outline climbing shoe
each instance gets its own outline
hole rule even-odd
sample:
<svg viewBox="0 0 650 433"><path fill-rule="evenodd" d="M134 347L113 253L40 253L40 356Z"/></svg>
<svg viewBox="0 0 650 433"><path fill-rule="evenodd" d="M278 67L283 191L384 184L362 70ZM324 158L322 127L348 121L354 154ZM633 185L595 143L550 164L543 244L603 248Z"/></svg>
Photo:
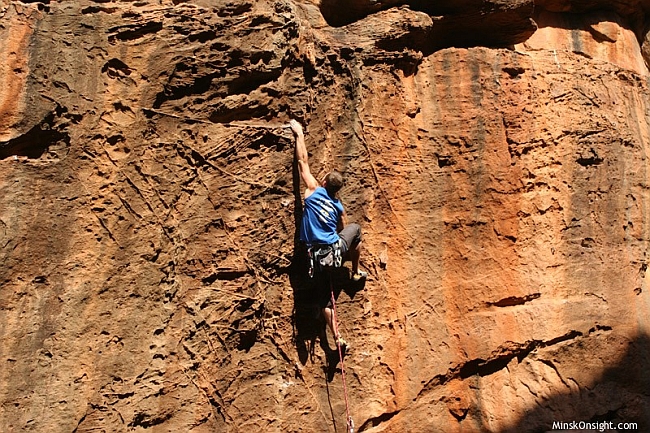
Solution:
<svg viewBox="0 0 650 433"><path fill-rule="evenodd" d="M364 280L367 278L367 273L363 271L359 271L353 275L352 279L356 282Z"/></svg>

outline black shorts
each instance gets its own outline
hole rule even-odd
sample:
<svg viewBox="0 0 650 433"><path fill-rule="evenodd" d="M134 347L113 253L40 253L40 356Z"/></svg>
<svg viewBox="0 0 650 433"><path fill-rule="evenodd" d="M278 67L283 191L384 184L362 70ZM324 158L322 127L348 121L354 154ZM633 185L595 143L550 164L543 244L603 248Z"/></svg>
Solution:
<svg viewBox="0 0 650 433"><path fill-rule="evenodd" d="M338 233L339 237L343 240L342 251L342 255L345 257L349 250L356 247L356 245L360 243L362 239L361 234L361 229L359 224L353 223L348 225L342 230Z"/></svg>
<svg viewBox="0 0 650 433"><path fill-rule="evenodd" d="M319 308L329 308L331 309L333 305L331 301L331 290L329 278L321 278L314 279L316 280L312 282L315 286L315 300Z"/></svg>

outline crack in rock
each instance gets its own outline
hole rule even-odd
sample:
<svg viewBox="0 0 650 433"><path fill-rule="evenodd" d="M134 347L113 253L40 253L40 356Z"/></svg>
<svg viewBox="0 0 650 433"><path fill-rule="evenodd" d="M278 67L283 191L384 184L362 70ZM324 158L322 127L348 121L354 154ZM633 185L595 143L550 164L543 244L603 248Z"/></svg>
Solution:
<svg viewBox="0 0 650 433"><path fill-rule="evenodd" d="M513 296L502 299L496 302L488 302L487 305L490 306L503 307L507 307L521 305L541 297L541 293L535 293L521 297Z"/></svg>
<svg viewBox="0 0 650 433"><path fill-rule="evenodd" d="M401 412L399 410L394 412L388 412L368 419L360 426L359 431L360 433L370 428L375 427L379 425L384 422L388 421Z"/></svg>
<svg viewBox="0 0 650 433"><path fill-rule="evenodd" d="M533 350L557 344L583 336L583 332L573 330L563 335L548 341L536 340L532 340L522 343L509 342L501 346L491 353L493 354L485 360L481 358L470 360L466 362L449 369L447 373L437 375L427 382L414 400L416 400L434 388L444 384L454 379L465 379L475 375L486 376L493 374L505 368L512 359L517 358L519 363L530 354Z"/></svg>

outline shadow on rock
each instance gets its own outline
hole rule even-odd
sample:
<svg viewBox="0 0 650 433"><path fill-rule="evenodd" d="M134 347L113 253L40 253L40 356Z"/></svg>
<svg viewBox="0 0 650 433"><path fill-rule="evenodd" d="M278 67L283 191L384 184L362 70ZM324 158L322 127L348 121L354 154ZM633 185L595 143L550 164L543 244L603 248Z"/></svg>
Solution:
<svg viewBox="0 0 650 433"><path fill-rule="evenodd" d="M581 383L579 390L554 395L543 401L519 420L514 426L500 433L515 433L528 432L533 433L569 431L571 421L591 423L590 429L577 431L603 431L607 432L626 431L650 432L650 336L642 335L633 340L629 340L624 337L618 337L626 346L624 355L616 365L605 370L589 383ZM576 356L567 362L580 362L588 366L598 353L592 350ZM579 353L581 347L571 348ZM592 429L595 422L599 427Z"/></svg>
<svg viewBox="0 0 650 433"><path fill-rule="evenodd" d="M313 359L316 342L320 339L321 346L328 343L322 341L325 328L325 324L322 318L316 295L317 291L316 282L308 276L308 263L305 246L297 245L294 256L290 277L290 281L293 291L294 306L293 311L293 337L301 364L305 365L308 359Z"/></svg>

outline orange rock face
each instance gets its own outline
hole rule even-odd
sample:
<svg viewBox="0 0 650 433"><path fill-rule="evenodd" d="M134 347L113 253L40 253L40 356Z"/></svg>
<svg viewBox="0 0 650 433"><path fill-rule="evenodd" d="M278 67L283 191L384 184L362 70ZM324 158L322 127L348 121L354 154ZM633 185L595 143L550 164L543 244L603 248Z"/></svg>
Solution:
<svg viewBox="0 0 650 433"><path fill-rule="evenodd" d="M0 77L2 77L0 99L0 129L2 133L0 140L5 141L13 137L13 128L23 119L22 115L25 109L22 98L29 72L28 60L29 60L28 44L33 31L30 17L34 12L28 8L15 7L15 17L1 28L2 50L0 54L4 60L0 70Z"/></svg>
<svg viewBox="0 0 650 433"><path fill-rule="evenodd" d="M538 432L567 429L572 421L598 428L650 430L648 239L650 235L648 167L650 95L643 5L633 2L467 2L463 5L414 1L324 1L164 1L156 2L0 2L0 180L0 363L0 431L345 432L346 408L340 366L331 335L325 340L297 231L301 214L301 188L293 160L293 137L285 126L292 117L304 123L312 171L319 178L335 167L347 177L341 195L350 220L361 223L364 233L362 267L370 274L365 284L350 282L347 267L332 276L341 331L351 346L344 359L350 413L358 432Z"/></svg>

